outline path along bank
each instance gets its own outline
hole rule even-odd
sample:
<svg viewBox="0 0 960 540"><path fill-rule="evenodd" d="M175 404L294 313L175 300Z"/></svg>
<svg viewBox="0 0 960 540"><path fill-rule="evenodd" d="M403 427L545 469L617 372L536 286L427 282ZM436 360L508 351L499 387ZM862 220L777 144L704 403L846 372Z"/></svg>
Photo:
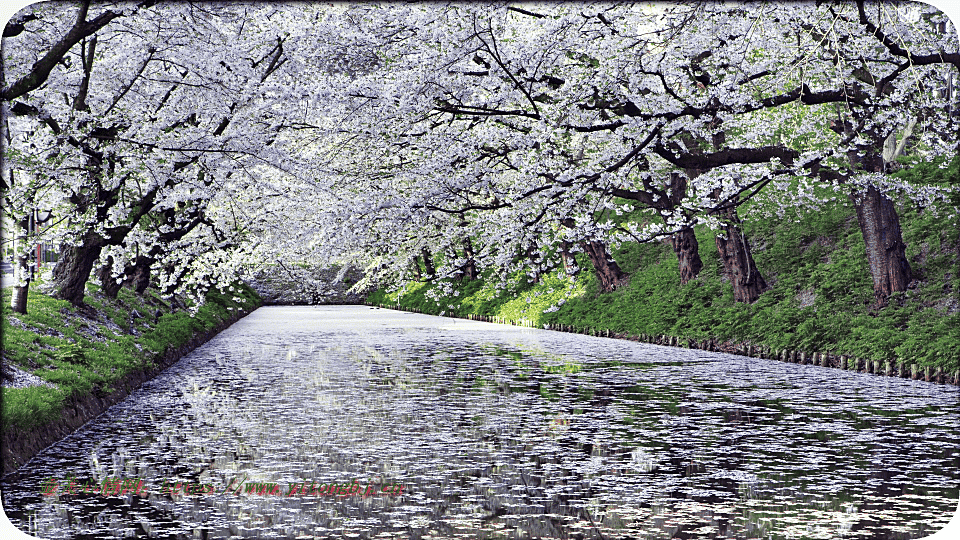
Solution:
<svg viewBox="0 0 960 540"><path fill-rule="evenodd" d="M96 285L89 284L85 307L80 308L31 290L26 315L10 313L10 289L4 289L2 296L2 348L4 379L2 407L2 472L6 475L16 470L42 449L66 436L130 394L135 389L261 305L260 296L248 286L239 284L224 292L210 291L205 302L192 316L189 305L177 298L166 301L151 289L141 296L126 288L121 289L115 300L105 297Z"/></svg>

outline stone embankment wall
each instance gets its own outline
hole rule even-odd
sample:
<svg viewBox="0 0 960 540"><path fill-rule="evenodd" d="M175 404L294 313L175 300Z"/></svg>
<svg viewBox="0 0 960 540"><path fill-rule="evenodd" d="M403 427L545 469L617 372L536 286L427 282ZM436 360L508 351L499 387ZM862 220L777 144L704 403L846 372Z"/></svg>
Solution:
<svg viewBox="0 0 960 540"><path fill-rule="evenodd" d="M278 264L266 267L258 271L247 283L263 298L263 305L286 305L363 304L369 291L349 292L347 291L364 276L362 271L354 267L340 268L304 268L288 265Z"/></svg>

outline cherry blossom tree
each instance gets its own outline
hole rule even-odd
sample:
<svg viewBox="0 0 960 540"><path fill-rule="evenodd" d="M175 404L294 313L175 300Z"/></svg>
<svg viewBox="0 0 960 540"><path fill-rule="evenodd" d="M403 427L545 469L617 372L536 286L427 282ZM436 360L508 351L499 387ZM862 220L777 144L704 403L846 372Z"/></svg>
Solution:
<svg viewBox="0 0 960 540"><path fill-rule="evenodd" d="M54 295L78 305L83 301L84 286L104 249L114 247L103 266L121 270L119 274L102 268L100 278L108 280L129 273L140 289L158 255L177 257L168 251L170 242L187 238L201 225L216 239L218 228L204 217L204 209L223 189L237 189L258 178L251 165L283 167L281 155L272 150L282 126L266 112L283 98L271 79L285 63L282 33L269 27L269 18L276 7L216 6L201 4L169 4L114 23L88 38L81 38L79 50L66 54L68 62L49 73L45 86L13 101L8 110L33 124L17 133L19 147L12 148L13 163L32 180L10 190L11 200L32 194L42 183L56 185L43 195L63 218L52 239L62 243L61 257L54 270ZM232 243L220 239L209 244L233 248ZM30 32L24 37L32 38L44 32ZM41 147L47 159L37 159ZM193 271L202 271L201 265L192 264Z"/></svg>
<svg viewBox="0 0 960 540"><path fill-rule="evenodd" d="M737 301L752 302L767 288L741 227L763 198L781 207L820 204L825 190L846 192L858 211L879 304L910 281L892 196L933 202L943 195L928 187L899 185L886 176L898 153L956 152L954 93L957 46L950 23L932 9L916 4L830 3L756 6L701 3L649 6L627 3L516 5L508 3L292 5L136 4L25 12L9 30L25 55L43 58L76 39L49 69L24 61L3 80L17 81L4 96L12 118L9 155L18 172L6 195L23 208L47 204L63 216L48 238L65 244L55 275L56 294L78 304L93 269L109 294L122 282L141 290L153 280L169 291L224 285L245 267L277 261L327 263L363 260L370 279L472 279L489 270L503 281L521 272L533 279L562 262L572 272L571 253L581 250L595 269L602 291L621 287L629 279L609 254L619 243L669 240L677 256L681 282L693 280L702 267L694 227L710 226ZM42 17L59 17L63 35L38 24Z"/></svg>
<svg viewBox="0 0 960 540"><path fill-rule="evenodd" d="M475 238L491 238L498 248L515 254L529 251L524 235L511 232L544 224L532 240L548 251L569 240L616 242L670 236L680 262L682 282L693 278L701 267L692 226L700 222L723 230L716 243L740 301L753 301L765 286L741 231L736 209L777 178L810 176L853 187L860 162L849 152L850 134L837 139L823 121L832 110L913 110L927 122L937 116L920 112L918 99L890 100L888 94L861 87L854 69L839 70L834 41L862 52L866 43L883 44L883 38L858 14L864 7L841 4L769 6L756 10L709 4L684 5L647 12L634 5L546 6L537 12L508 5L425 8L363 7L347 16L356 21L395 21L385 28L365 27L350 46L359 51L373 43L387 61L369 77L352 78L343 92L358 100L350 111L371 110L379 125L360 124L353 132L365 146L409 152L405 167L387 175L409 187L404 196L392 195L392 209L402 205L452 214L476 213L468 232L445 228ZM953 52L940 50L909 53L883 46L876 49L878 65L905 54L905 60L888 69L887 84L902 81L909 94L917 79L899 78L911 72L910 57L949 68ZM596 221L607 210L635 211L639 207L654 211L662 220L640 229ZM771 140L763 123L773 117L792 121L790 140ZM891 132L905 126L888 118L872 147L881 149ZM874 250L877 226L862 221L868 251ZM908 18L915 5L891 10L895 17ZM591 257L602 277L609 257ZM929 28L913 25L917 48ZM631 202L618 210L614 197ZM878 301L888 293L878 284Z"/></svg>

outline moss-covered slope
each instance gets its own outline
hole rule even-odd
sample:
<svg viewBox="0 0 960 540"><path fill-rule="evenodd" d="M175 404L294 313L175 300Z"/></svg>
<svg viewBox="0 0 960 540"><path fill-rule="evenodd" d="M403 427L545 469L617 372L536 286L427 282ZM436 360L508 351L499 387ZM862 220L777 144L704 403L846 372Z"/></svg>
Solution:
<svg viewBox="0 0 960 540"><path fill-rule="evenodd" d="M916 280L912 289L894 295L887 307L876 309L863 241L852 206L842 200L816 211L798 212L794 219L755 219L745 223L745 234L752 246L757 266L772 287L753 305L734 303L731 285L724 277L712 230L698 229L699 252L705 266L697 278L681 287L676 258L668 244L623 244L614 253L616 260L631 276L629 286L608 294L600 294L586 258L578 258L582 272L574 280L560 273L543 276L535 284L519 276L509 288L499 291L483 280L453 284L456 293L432 298L439 290L434 284L408 283L395 292L382 289L368 296L368 302L450 316L481 316L539 326L569 326L630 335L667 335L687 339L758 345L774 350L817 351L881 361L901 362L942 368L952 374L960 362L960 252L960 237L955 216L914 208L901 209L902 229Z"/></svg>

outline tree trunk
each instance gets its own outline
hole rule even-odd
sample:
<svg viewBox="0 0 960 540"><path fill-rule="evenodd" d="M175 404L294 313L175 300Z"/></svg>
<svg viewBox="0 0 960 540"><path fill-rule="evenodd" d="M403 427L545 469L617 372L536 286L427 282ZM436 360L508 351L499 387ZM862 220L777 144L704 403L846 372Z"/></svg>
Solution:
<svg viewBox="0 0 960 540"><path fill-rule="evenodd" d="M693 279L698 275L703 266L698 250L698 244L693 227L685 227L671 236L671 244L678 258L681 284L684 284Z"/></svg>
<svg viewBox="0 0 960 540"><path fill-rule="evenodd" d="M155 260L154 258L143 255L138 255L135 260L133 266L126 271L127 278L124 283L133 288L137 294L142 295L150 285L151 275L151 267Z"/></svg>
<svg viewBox="0 0 960 540"><path fill-rule="evenodd" d="M716 243L724 268L724 273L729 279L733 288L735 302L754 303L768 287L764 279L758 270L752 257L749 245L739 225L740 221L734 208L727 210L727 223L725 227L725 236L716 236Z"/></svg>
<svg viewBox="0 0 960 540"><path fill-rule="evenodd" d="M567 241L561 241L561 259L566 275L571 276L575 276L577 273L576 261L574 255L569 251L570 245Z"/></svg>
<svg viewBox="0 0 960 540"><path fill-rule="evenodd" d="M85 237L80 246L62 245L60 258L53 271L54 297L65 300L78 307L82 305L85 292L85 285L89 278L95 263L99 257L103 247L103 239L94 232L90 232Z"/></svg>
<svg viewBox="0 0 960 540"><path fill-rule="evenodd" d="M478 274L474 258L475 254L473 250L472 244L469 238L466 238L464 242L464 247L465 257L467 261L464 268L464 276L467 281L478 279Z"/></svg>
<svg viewBox="0 0 960 540"><path fill-rule="evenodd" d="M19 254L16 258L16 265L14 271L15 284L12 288L11 308L14 313L27 314L27 301L30 281L29 259Z"/></svg>
<svg viewBox="0 0 960 540"><path fill-rule="evenodd" d="M30 255L27 251L28 242L29 218L26 217L17 224L17 235L15 242L14 250L16 254L15 259L14 275L15 283L12 289L11 308L14 313L26 314L30 280Z"/></svg>
<svg viewBox="0 0 960 540"><path fill-rule="evenodd" d="M874 294L879 307L885 306L892 292L905 291L912 278L912 271L905 255L905 244L903 240L898 216L893 201L881 193L875 186L871 185L864 191L851 193L850 197L856 210L859 224L864 238L867 256L874 285Z"/></svg>
<svg viewBox="0 0 960 540"><path fill-rule="evenodd" d="M30 279L27 277L22 286L15 285L12 289L11 308L13 313L26 314L26 310ZM18 278L18 283L20 282Z"/></svg>
<svg viewBox="0 0 960 540"><path fill-rule="evenodd" d="M585 241L581 243L581 247L588 256L596 272L600 285L600 292L609 292L626 284L630 277L622 271L614 259L608 255L605 244L599 241Z"/></svg>
<svg viewBox="0 0 960 540"><path fill-rule="evenodd" d="M104 295L109 298L115 299L122 285L113 276L113 266L114 260L112 256L107 259L105 264L98 270L97 275L101 283L101 289Z"/></svg>
<svg viewBox="0 0 960 540"><path fill-rule="evenodd" d="M421 281L422 277L419 260L419 256L414 256L412 260L412 269L414 276L415 281Z"/></svg>
<svg viewBox="0 0 960 540"><path fill-rule="evenodd" d="M424 247L421 252L424 264L425 273L428 278L434 278L436 274L432 259L431 253L428 249Z"/></svg>

